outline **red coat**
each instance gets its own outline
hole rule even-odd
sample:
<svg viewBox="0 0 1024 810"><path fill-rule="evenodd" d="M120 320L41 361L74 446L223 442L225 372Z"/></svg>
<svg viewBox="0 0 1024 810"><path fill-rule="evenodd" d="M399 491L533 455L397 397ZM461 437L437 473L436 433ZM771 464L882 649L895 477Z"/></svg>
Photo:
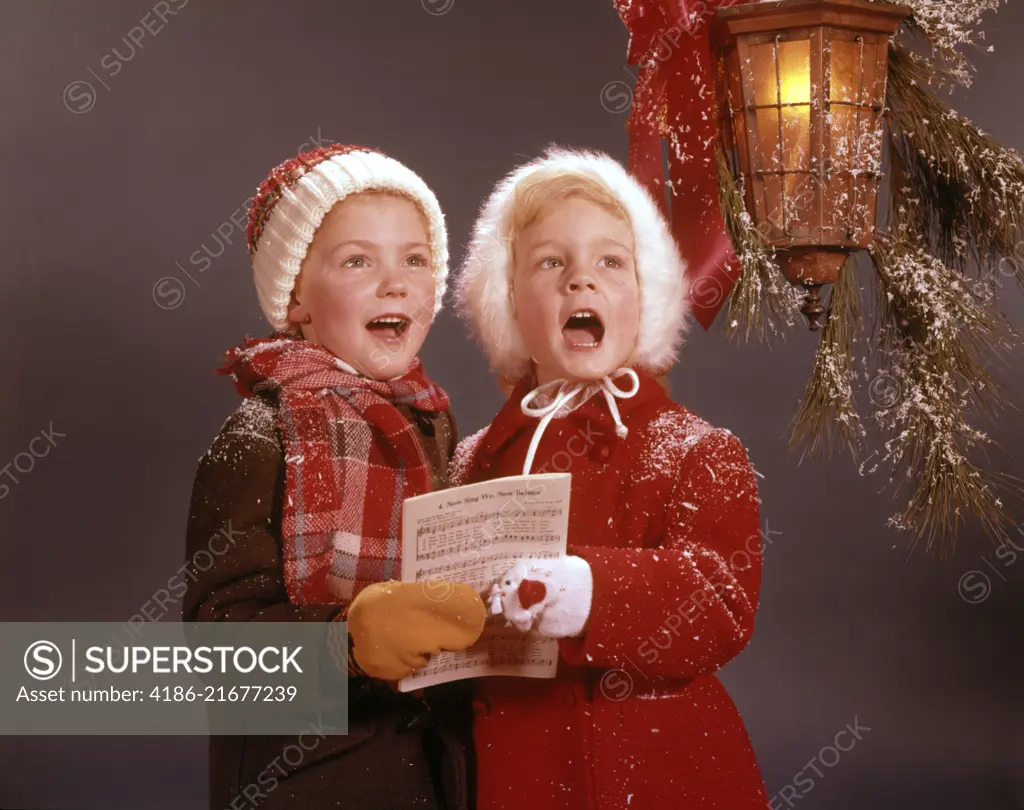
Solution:
<svg viewBox="0 0 1024 810"><path fill-rule="evenodd" d="M762 810L768 805L763 783L742 719L714 672L736 657L751 638L760 585L761 551L759 504L753 471L742 444L727 430L716 429L669 399L657 380L641 372L637 396L617 402L629 436L619 439L603 395L596 395L575 411L548 424L531 472L571 472L572 480L568 551L589 561L594 577L592 608L583 639L561 639L558 677L548 680L489 676L477 681L475 736L478 771L478 810L606 810L628 808ZM520 473L537 420L522 414L519 403L529 387L521 382L489 428L463 441L456 458L453 483L468 483Z"/></svg>

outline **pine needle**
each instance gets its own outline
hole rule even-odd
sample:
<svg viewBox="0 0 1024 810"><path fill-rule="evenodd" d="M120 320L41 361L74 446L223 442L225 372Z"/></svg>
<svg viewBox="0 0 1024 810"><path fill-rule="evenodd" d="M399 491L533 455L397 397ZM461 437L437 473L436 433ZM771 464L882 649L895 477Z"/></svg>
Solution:
<svg viewBox="0 0 1024 810"><path fill-rule="evenodd" d="M798 410L791 425L790 455L801 445L805 448L800 458L819 455L824 449L831 458L837 444L847 447L856 463L865 432L856 408L852 388L854 335L860 324L860 305L852 255L843 264L833 286L813 370Z"/></svg>

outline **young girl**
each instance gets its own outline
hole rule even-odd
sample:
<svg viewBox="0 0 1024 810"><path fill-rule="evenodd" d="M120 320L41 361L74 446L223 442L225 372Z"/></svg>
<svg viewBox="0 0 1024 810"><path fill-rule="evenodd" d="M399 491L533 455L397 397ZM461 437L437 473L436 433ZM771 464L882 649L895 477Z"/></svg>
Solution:
<svg viewBox="0 0 1024 810"><path fill-rule="evenodd" d="M444 221L435 196L414 172L381 153L355 147L333 146L306 152L276 168L259 188L249 211L248 239L260 305L277 333L230 350L225 368L245 398L200 461L193 491L188 529L188 555L193 561L215 533L227 531L233 542L204 570L197 567L184 601L184 621L349 621L350 650L324 650L319 668L328 679L349 671L349 735L324 737L310 747L308 737L211 737L211 809L361 807L465 807L466 767L455 717L446 724L418 722L420 703L385 683L408 675L442 649L463 649L478 638L486 615L483 603L469 586L455 585L449 598L438 600L428 585L388 582L401 576L400 517L403 499L447 485L446 469L457 436L445 393L428 379L417 356L445 291L448 254ZM282 756L288 748L302 751L302 757ZM446 715L441 706L428 716Z"/></svg>
<svg viewBox="0 0 1024 810"><path fill-rule="evenodd" d="M741 442L670 400L659 380L675 359L687 311L687 287L679 254L653 201L619 164L605 155L556 149L507 176L484 205L459 282L458 297L499 376L515 385L509 400L488 428L462 442L453 463L453 484L527 473L570 472L572 477L568 554L555 560L523 560L496 583L502 613L520 629L560 640L558 676L552 680L487 677L476 682L475 719L479 810L503 808L684 808L763 809L768 801L747 733L733 703L714 673L740 653L752 635L760 578L759 501L752 469Z"/></svg>

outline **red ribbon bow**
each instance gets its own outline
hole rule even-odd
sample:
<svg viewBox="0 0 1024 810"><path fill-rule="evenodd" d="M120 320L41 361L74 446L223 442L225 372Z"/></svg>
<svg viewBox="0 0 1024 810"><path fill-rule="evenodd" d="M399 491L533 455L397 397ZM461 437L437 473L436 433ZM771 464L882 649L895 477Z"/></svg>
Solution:
<svg viewBox="0 0 1024 810"><path fill-rule="evenodd" d="M738 0L615 0L616 7L631 36L627 56L639 69L630 117L628 168L635 178L646 186L665 214L686 264L691 307L699 323L708 330L738 278L741 268L725 228L719 205L716 156L717 110L710 42L710 19L719 7L734 5ZM670 209L666 193L661 140L668 141Z"/></svg>

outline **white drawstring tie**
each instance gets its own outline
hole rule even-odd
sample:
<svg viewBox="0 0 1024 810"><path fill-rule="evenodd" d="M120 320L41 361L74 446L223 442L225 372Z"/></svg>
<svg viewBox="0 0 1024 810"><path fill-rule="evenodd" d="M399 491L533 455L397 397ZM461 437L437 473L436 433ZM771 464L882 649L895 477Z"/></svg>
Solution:
<svg viewBox="0 0 1024 810"><path fill-rule="evenodd" d="M595 382L572 382L562 379L549 382L537 387L525 395L521 401L521 409L525 415L541 419L533 435L524 464L523 475L529 475L540 440L548 424L565 407L567 414L583 404L599 391L603 393L616 427L616 434L621 438L628 436L628 429L622 422L616 399L627 399L636 395L640 386L639 377L633 369L622 367ZM623 390L611 381L621 376L628 376L632 382L631 388ZM533 406L532 401L541 395L549 396L549 392L553 393L553 399L545 406Z"/></svg>

